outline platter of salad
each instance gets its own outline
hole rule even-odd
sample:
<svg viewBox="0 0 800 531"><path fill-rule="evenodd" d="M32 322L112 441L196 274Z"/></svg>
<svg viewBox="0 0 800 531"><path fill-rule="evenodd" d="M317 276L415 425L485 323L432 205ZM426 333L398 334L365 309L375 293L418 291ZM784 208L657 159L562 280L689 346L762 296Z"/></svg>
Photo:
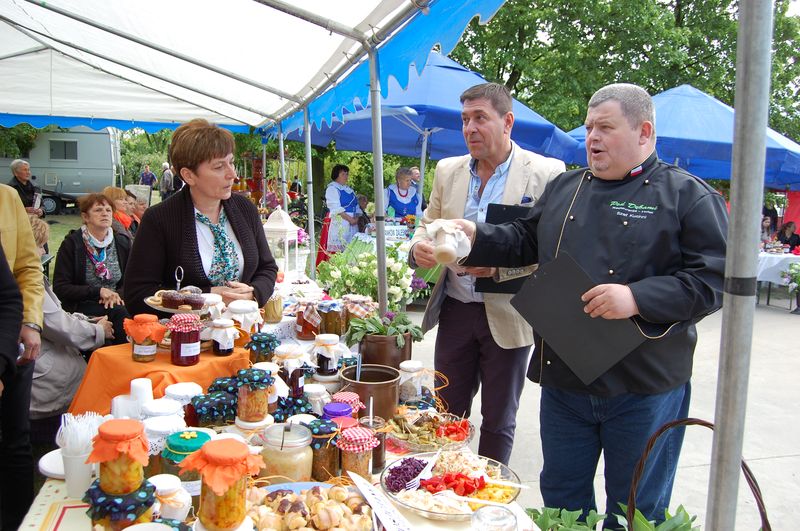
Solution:
<svg viewBox="0 0 800 531"><path fill-rule="evenodd" d="M469 420L449 413L441 413L429 408L429 410L412 410L403 414L399 414L389 421L389 426L393 429L386 434L393 444L401 449L413 452L431 452L439 449L456 450L464 447L471 441L475 434L475 427Z"/></svg>

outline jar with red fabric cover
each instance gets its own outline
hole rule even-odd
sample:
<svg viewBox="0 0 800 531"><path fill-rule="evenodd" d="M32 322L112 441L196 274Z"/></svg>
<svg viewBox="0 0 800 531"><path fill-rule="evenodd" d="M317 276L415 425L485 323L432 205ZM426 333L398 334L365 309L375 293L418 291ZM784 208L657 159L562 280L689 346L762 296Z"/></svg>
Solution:
<svg viewBox="0 0 800 531"><path fill-rule="evenodd" d="M200 355L200 331L203 327L198 315L190 313L174 314L170 319L166 326L170 330L171 350L171 363L178 366L190 366L198 363Z"/></svg>

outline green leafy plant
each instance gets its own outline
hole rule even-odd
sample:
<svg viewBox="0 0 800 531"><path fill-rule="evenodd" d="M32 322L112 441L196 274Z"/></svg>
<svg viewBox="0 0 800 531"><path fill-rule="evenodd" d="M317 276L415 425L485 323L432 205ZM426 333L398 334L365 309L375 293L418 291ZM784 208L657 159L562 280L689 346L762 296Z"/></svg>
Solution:
<svg viewBox="0 0 800 531"><path fill-rule="evenodd" d="M789 269L785 271L781 272L781 276L788 287L790 293L798 291L798 287L800 286L800 263L793 263L789 265Z"/></svg>
<svg viewBox="0 0 800 531"><path fill-rule="evenodd" d="M364 318L356 318L351 320L345 338L345 342L349 346L359 343L368 335L395 336L398 348L403 348L405 345L405 333L410 334L412 342L417 342L423 340L423 333L420 327L412 323L405 313L397 313L387 312L386 316L380 318L376 316L372 316Z"/></svg>
<svg viewBox="0 0 800 531"><path fill-rule="evenodd" d="M593 510L589 514L584 522L578 521L582 511L569 511L565 509L547 508L539 509L526 509L527 514L540 530L545 531L557 530L558 531L587 531L594 530L599 522L603 520L606 515L600 514Z"/></svg>
<svg viewBox="0 0 800 531"><path fill-rule="evenodd" d="M681 504L676 510L676 512L673 516L667 509L665 512L665 521L657 525L653 521L648 521L638 509L635 511L633 524L629 524L624 516L617 516L618 523L630 531L698 531L702 528L699 526L692 526L697 517L689 515ZM627 506L623 504L619 504L623 511L627 513Z"/></svg>

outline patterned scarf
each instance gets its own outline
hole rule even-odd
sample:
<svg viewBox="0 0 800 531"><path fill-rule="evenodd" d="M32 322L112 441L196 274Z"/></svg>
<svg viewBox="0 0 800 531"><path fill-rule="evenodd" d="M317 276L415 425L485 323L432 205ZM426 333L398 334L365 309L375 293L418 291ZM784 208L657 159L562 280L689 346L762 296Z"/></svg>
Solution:
<svg viewBox="0 0 800 531"><path fill-rule="evenodd" d="M227 219L223 208L220 213L219 224L212 223L208 217L199 212L195 213L196 220L203 224L207 225L210 229L214 238L214 253L208 278L213 286L223 286L227 282L237 280L239 275L238 259L234 243L229 237L225 229Z"/></svg>
<svg viewBox="0 0 800 531"><path fill-rule="evenodd" d="M94 266L94 272L96 276L102 280L110 280L111 274L105 263L107 255L106 250L109 245L113 243L113 231L109 229L106 236L102 242L92 236L84 224L81 228L82 238L87 255Z"/></svg>

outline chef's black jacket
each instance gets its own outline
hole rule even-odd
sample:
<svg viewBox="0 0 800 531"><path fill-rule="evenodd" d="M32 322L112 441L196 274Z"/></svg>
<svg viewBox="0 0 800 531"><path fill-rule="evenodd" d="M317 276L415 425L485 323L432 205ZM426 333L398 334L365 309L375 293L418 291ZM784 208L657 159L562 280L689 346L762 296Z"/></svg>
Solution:
<svg viewBox="0 0 800 531"><path fill-rule="evenodd" d="M585 385L535 333L535 351L528 370L528 377L544 386L608 396L624 393L657 394L684 384L691 377L692 359L697 337L695 323L721 306L728 217L724 199L706 183L681 169L658 160L655 151L641 166L634 169L622 180L603 180L594 176L587 168L566 172L550 182L529 216L504 225L478 224L474 245L464 265L515 267L537 263L544 264L554 259L558 247L572 256L597 284L613 283L628 284L641 313L635 318L647 336L659 339L648 339L590 385Z"/></svg>

